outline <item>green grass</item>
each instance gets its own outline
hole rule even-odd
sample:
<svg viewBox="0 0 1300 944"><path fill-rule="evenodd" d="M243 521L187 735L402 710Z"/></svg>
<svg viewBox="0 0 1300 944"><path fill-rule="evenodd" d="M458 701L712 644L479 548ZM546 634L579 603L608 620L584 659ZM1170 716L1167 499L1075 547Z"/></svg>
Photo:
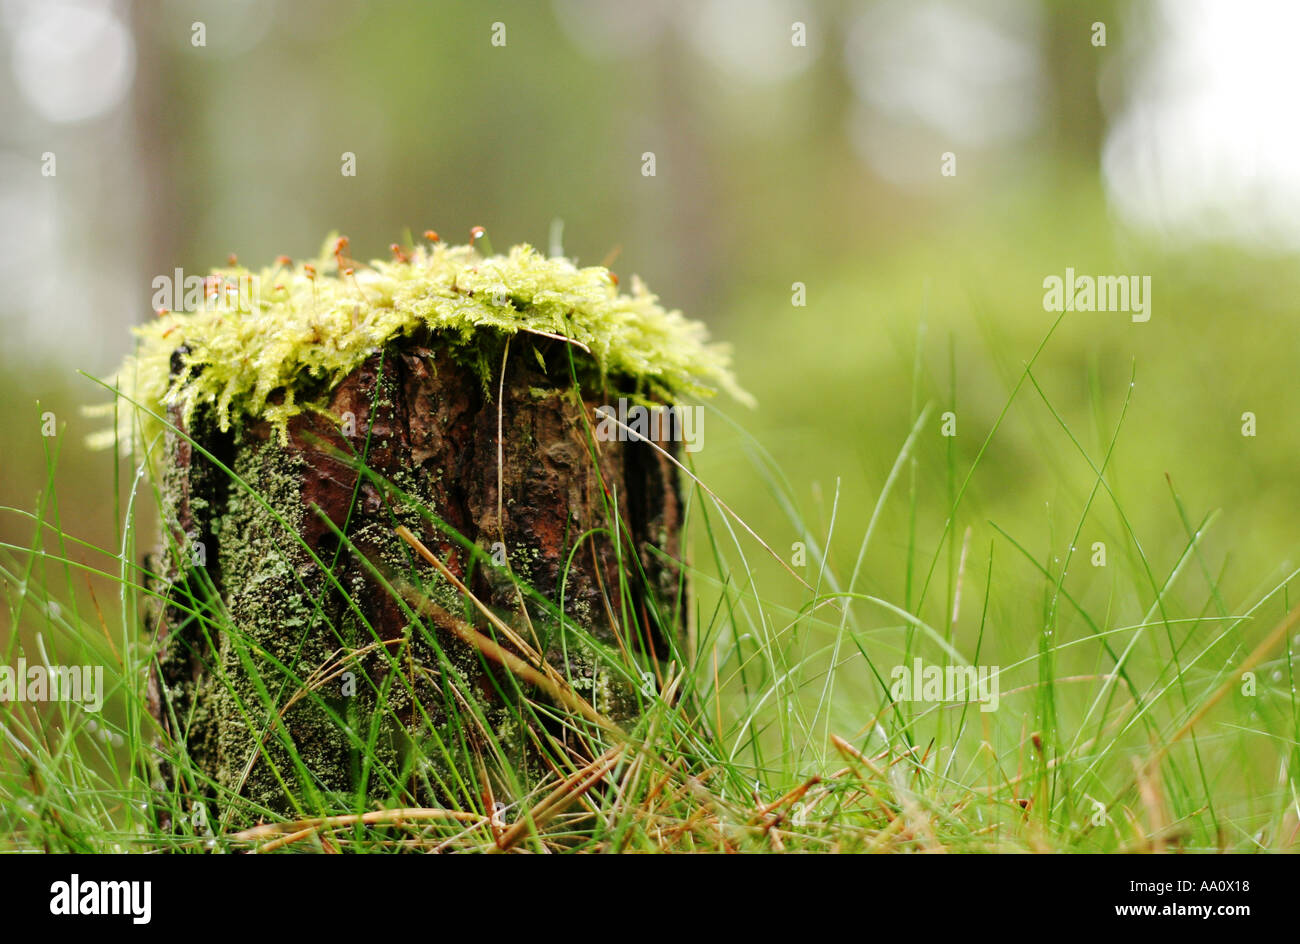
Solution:
<svg viewBox="0 0 1300 944"><path fill-rule="evenodd" d="M1049 395L1037 367L1056 326L1008 380L1003 407L965 464L951 438L935 436L941 414L958 410L953 349L947 386L925 375L918 339L907 427L888 470L864 520L848 520L839 483L815 522L765 448L731 426L752 478L789 523L781 537L758 535L693 474L683 479L692 606L682 645L659 665L599 645L569 621L563 629L640 690L644 671L655 674L637 723L616 730L572 709L561 680L548 691L511 672L514 729L526 731L549 768L540 774L511 765L504 741L468 699L444 692L450 735L428 740L396 765L375 749L376 718L346 719L358 764L382 801L303 788L287 815L220 795L176 745L162 740L144 705L144 683L154 654L144 624L150 577L137 563L155 540L150 512L158 493L136 463L121 483L102 483L120 530L111 546L95 547L62 518L54 484L63 437L46 439L46 485L33 509L4 508L9 534L21 523L30 540L5 542L0 560L6 619L3 664L37 660L105 665L107 698L98 717L66 704L0 703L0 835L8 849L59 851L864 851L1271 852L1295 848L1300 810L1294 783L1300 756L1292 657L1297 629L1288 587L1299 571L1283 563L1246 594L1227 589L1228 554L1209 551L1216 514L1188 505L1169 476L1162 496L1125 477L1115 458L1138 387L1131 380L1117 415L1106 417L1101 379L1090 375L1091 429L1075 430ZM982 520L968 505L1010 410L1035 407L1038 455L1084 491L1062 484L1061 507L1003 522ZM892 700L890 671L919 657L929 664L1000 666L1000 706L990 713L971 703ZM331 665L283 664L242 707L254 729L285 741L275 719L292 698L322 700L319 687L356 654L342 651ZM442 638L415 575L377 572L408 612L414 633L437 647ZM1181 535L1180 547L1155 549L1133 523L1158 500ZM181 603L214 634L241 635L200 583ZM311 781L296 744L287 741L286 783ZM631 625L626 586L610 589L612 612ZM413 781L441 799L414 809ZM499 628L479 620L479 633L511 649ZM883 553L901 564L877 575L870 564ZM1106 543L1106 564L1093 567L1095 540ZM178 771L170 787L158 775L160 761ZM803 546L803 561L791 560L789 534ZM1247 668L1257 677L1253 695L1243 691ZM399 670L402 653L379 647ZM473 620L472 601L453 619ZM383 712L391 691L374 692ZM731 422L712 410L714 429Z"/></svg>

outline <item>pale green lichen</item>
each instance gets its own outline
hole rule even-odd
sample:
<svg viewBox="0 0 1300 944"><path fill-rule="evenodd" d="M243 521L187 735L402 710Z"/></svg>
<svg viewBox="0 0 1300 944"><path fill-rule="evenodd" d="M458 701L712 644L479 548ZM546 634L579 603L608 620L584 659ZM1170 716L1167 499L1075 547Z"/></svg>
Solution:
<svg viewBox="0 0 1300 944"><path fill-rule="evenodd" d="M324 400L331 388L389 342L427 328L439 344L480 359L485 336L548 335L575 342L574 355L589 362L602 382L670 403L684 396L710 396L720 387L746 403L749 398L733 381L726 346L709 343L705 326L663 306L636 277L625 294L605 267L579 268L565 258L548 258L526 244L501 255L484 256L473 246L422 245L397 253L398 259L361 265L346 260L332 236L317 260L295 264L285 261L257 272L240 267L216 269L205 284L205 304L190 312L166 312L135 330L142 341L112 379L123 397L140 408L119 413L119 428L96 436L96 444L122 443L123 448L152 446L164 426L156 417L176 405L187 423L199 407L211 408L223 431L240 417L266 418L284 438L289 418ZM173 371L173 353L179 352L179 370Z"/></svg>

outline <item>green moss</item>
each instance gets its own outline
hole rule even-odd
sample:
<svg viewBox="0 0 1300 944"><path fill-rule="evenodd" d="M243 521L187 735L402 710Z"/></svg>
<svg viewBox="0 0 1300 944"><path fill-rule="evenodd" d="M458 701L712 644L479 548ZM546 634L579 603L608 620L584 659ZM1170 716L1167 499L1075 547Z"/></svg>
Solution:
<svg viewBox="0 0 1300 944"><path fill-rule="evenodd" d="M707 396L722 388L743 401L749 399L732 378L726 346L710 344L703 324L665 309L635 276L629 293L621 293L607 268L578 268L565 258L547 258L526 244L501 255L483 256L472 246L421 245L393 260L360 265L335 254L340 242L330 238L316 261L267 267L258 272L239 267L214 270L208 282L207 303L195 312L166 312L135 330L141 340L136 352L126 358L114 379L125 398L159 414L176 405L188 423L198 407L210 406L222 431L241 416L267 418L283 437L290 417L320 404L337 383L388 342L427 328L438 342L475 364L484 380L500 366L485 355L492 343L521 332L572 340L577 358L620 389L673 403L684 395ZM151 446L162 425L142 410L124 410L119 416L120 429L95 436L94 443Z"/></svg>

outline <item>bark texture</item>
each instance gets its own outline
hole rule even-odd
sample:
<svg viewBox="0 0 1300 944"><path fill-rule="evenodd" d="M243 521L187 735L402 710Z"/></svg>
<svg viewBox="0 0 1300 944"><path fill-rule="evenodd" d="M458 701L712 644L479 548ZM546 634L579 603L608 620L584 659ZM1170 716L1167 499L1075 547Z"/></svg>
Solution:
<svg viewBox="0 0 1300 944"><path fill-rule="evenodd" d="M187 791L242 798L256 809L286 810L299 798L366 795L430 801L453 776L417 764L428 744L445 742L447 713L469 697L523 772L529 767L530 739L518 727L499 668L451 634L434 629L436 645L413 630L401 605L373 571L397 579L416 572L438 604L486 632L488 625L393 533L398 524L407 526L485 603L529 638L597 710L619 721L636 715L637 695L534 602L523 619L519 591L504 569L474 562L466 551L414 507L420 504L485 551L504 556L515 577L564 609L570 619L609 646L666 659L684 601L676 566L682 510L675 469L646 443L601 442L593 462L587 422L605 397L576 394L568 383L567 355L557 343L544 342L545 370L526 344L508 357L502 395L426 339L397 343L349 375L329 396L328 413L306 412L291 420L287 446L265 422L253 421L224 435L203 415L186 432L262 496L259 502L179 435L168 440L164 492L175 547L164 563L169 603L159 615L159 660L150 680L150 711L208 781L183 784ZM414 499L405 503L364 478L340 454L365 455L366 466ZM188 601L206 594L225 620L200 619ZM611 540L613 507L623 534L622 557ZM498 421L502 428L499 494ZM338 539L345 532L356 554Z"/></svg>

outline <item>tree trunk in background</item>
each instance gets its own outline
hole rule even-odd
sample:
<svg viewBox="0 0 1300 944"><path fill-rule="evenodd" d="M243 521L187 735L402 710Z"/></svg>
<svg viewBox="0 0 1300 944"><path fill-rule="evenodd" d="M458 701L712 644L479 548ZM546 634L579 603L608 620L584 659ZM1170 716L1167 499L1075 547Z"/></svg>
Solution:
<svg viewBox="0 0 1300 944"><path fill-rule="evenodd" d="M1120 10L1113 0L1098 0L1082 6L1050 2L1043 5L1045 20L1045 59L1053 100L1048 103L1052 118L1051 135L1057 150L1077 165L1094 170L1099 170L1107 123L1102 107L1099 84L1106 64L1119 55L1119 48L1124 40L1124 26L1137 20L1143 5L1126 6L1122 23ZM1107 47L1092 46L1092 25L1096 22L1106 23Z"/></svg>
<svg viewBox="0 0 1300 944"><path fill-rule="evenodd" d="M294 796L403 794L426 803L436 791L407 760L447 719L449 672L458 691L469 692L521 766L529 755L526 732L505 730L518 715L501 695L500 667L488 665L473 648L425 620L449 660L441 664L434 646L409 631L407 615L360 557L398 578L411 572L413 555L393 531L404 524L490 607L537 647L597 711L617 721L635 716L638 699L535 603L524 621L518 589L500 569L472 563L469 554L419 513L384 494L337 455L367 451L367 466L489 553L499 541L517 578L558 605L565 570L563 610L604 644L667 659L684 602L675 565L682 512L675 468L646 443L600 442L594 464L578 398L568 385L557 388L524 345L508 358L502 403L502 494L498 496L498 400L472 371L413 341L373 356L332 391L328 416L308 411L291 420L287 447L264 420L221 434L209 418L197 418L188 433L260 495L301 539L301 544L263 507L183 438L169 433L164 492L178 547L167 570L171 603L161 613L161 653L150 684L150 711L223 795L237 794L268 810L285 810ZM343 667L355 673L355 694L346 694L342 677L322 682L314 698L291 699L303 687L277 666L294 666L298 680L340 662L340 654L377 642L360 615L386 644L396 640L404 679L394 679L393 661L376 647ZM217 632L175 605L202 582L196 557L244 643ZM446 590L436 602L484 632L492 631L431 567L419 564L421 578ZM612 528L605 508L615 501L624 540L623 573L608 530L593 538L587 531ZM397 778L368 767L338 720L351 728ZM557 343L550 350L549 376L568 376L567 357ZM308 783L297 782L285 734L311 773ZM303 543L330 567L355 609L312 560ZM349 538L361 554L348 551L313 506ZM283 730L274 731L267 701L283 713ZM586 418L604 401L585 396Z"/></svg>

